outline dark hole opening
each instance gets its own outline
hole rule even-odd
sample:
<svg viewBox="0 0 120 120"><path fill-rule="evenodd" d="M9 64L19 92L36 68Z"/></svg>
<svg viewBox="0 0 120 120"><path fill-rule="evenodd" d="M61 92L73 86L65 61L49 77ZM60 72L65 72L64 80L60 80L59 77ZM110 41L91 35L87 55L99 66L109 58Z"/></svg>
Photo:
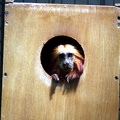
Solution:
<svg viewBox="0 0 120 120"><path fill-rule="evenodd" d="M118 28L120 28L120 23L117 24Z"/></svg>
<svg viewBox="0 0 120 120"><path fill-rule="evenodd" d="M7 77L7 73L4 73L4 77Z"/></svg>
<svg viewBox="0 0 120 120"><path fill-rule="evenodd" d="M49 74L49 70L50 60L50 55L53 49L57 46L62 44L62 45L66 44L70 44L76 47L76 48L80 53L83 57L85 57L84 52L80 44L74 39L70 37L66 36L57 36L52 38L47 42L45 43L42 49L40 58L41 62L42 65L45 71Z"/></svg>
<svg viewBox="0 0 120 120"><path fill-rule="evenodd" d="M120 16L119 15L117 19L120 20Z"/></svg>
<svg viewBox="0 0 120 120"><path fill-rule="evenodd" d="M118 76L115 76L115 79L118 80L119 79Z"/></svg>

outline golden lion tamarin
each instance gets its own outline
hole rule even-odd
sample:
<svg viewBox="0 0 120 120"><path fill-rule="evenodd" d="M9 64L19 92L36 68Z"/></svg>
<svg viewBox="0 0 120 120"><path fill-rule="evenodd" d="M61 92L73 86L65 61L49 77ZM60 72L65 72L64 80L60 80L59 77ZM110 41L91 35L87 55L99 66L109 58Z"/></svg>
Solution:
<svg viewBox="0 0 120 120"><path fill-rule="evenodd" d="M83 67L84 59L82 55L80 53L74 46L69 44L64 44L66 45L59 45L53 49L53 50L51 54L51 63L50 67L51 65L50 75L51 75L53 80L58 81L67 80L65 81L69 82L71 81L79 78L83 71Z"/></svg>

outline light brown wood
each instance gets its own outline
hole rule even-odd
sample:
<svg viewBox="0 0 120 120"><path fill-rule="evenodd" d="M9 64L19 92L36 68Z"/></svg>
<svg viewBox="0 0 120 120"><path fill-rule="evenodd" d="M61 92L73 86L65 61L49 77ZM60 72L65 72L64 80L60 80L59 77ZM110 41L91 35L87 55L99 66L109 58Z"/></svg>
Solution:
<svg viewBox="0 0 120 120"><path fill-rule="evenodd" d="M6 23L5 26L4 54L4 73L8 73L3 76L2 101L2 120L118 120L118 107L119 81L115 80L115 76L119 76L119 71L120 63L119 65L120 47L120 30L117 26L117 17L119 14L118 10L114 7L87 6L71 5L61 5L39 4L15 4L6 5L6 11L10 12L5 18ZM49 97L51 85L51 78L44 70L40 62L40 54L44 44L50 39L55 36L59 36L60 35L69 36L77 40L79 44L83 47L85 55L84 71L82 75L78 84L76 92L64 93L63 95L63 88L57 87L54 94L52 99Z"/></svg>
<svg viewBox="0 0 120 120"><path fill-rule="evenodd" d="M117 24L118 30L116 31L117 35L116 34L116 39L118 39L120 43L120 11L119 7L120 9L120 4L116 4L116 10L117 20ZM120 46L119 48L119 72L120 70ZM120 79L119 80L119 89L120 91ZM119 73L119 78L120 78L120 74ZM119 96L120 96L120 92L119 91ZM119 45L120 45L120 44L119 43Z"/></svg>

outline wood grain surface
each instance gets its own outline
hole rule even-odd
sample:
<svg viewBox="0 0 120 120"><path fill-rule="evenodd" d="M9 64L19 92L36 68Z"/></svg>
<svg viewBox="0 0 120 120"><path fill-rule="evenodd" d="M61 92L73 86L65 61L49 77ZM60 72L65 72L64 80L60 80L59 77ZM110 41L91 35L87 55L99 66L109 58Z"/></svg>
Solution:
<svg viewBox="0 0 120 120"><path fill-rule="evenodd" d="M5 16L5 28L4 51L4 68L2 94L2 120L118 120L118 107L119 85L119 81L115 79L117 75L119 80L119 70L120 64L119 58L120 54L120 31L117 25L117 18L119 14L115 7L91 6L67 5L38 4L28 4L15 3L6 5L6 10L9 14ZM41 51L45 43L50 39L56 36L60 36L61 35L68 36L74 38L82 47L84 51L85 56L84 71L79 81L76 91L64 92L63 94L63 87L57 86L52 96L52 99L50 99L51 82L51 78L44 70L41 64L40 57Z"/></svg>

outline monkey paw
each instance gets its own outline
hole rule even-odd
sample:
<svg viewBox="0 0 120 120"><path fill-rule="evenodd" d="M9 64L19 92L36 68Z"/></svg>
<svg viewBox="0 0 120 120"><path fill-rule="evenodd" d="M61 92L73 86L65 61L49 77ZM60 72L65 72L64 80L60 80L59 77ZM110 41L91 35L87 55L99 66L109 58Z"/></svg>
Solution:
<svg viewBox="0 0 120 120"><path fill-rule="evenodd" d="M71 81L79 78L79 75L75 73L73 74L74 73L70 73L65 76L68 83Z"/></svg>
<svg viewBox="0 0 120 120"><path fill-rule="evenodd" d="M69 84L70 80L70 77L67 77L67 81Z"/></svg>
<svg viewBox="0 0 120 120"><path fill-rule="evenodd" d="M51 75L52 79L54 79L56 81L60 81L58 74L53 74Z"/></svg>
<svg viewBox="0 0 120 120"><path fill-rule="evenodd" d="M72 76L68 75L65 76L68 83L71 81L72 81Z"/></svg>

